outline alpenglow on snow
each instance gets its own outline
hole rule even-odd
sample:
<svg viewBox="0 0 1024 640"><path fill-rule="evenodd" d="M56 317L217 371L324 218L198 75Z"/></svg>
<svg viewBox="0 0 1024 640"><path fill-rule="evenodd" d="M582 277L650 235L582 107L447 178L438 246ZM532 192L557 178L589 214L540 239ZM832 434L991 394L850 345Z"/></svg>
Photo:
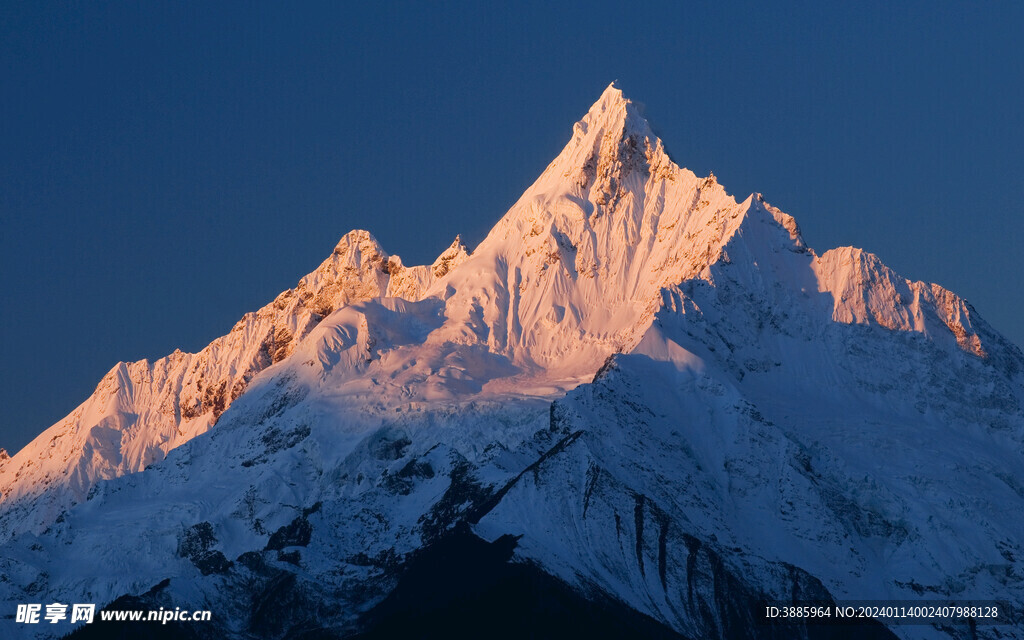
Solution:
<svg viewBox="0 0 1024 640"><path fill-rule="evenodd" d="M1000 624L905 626L883 620L856 628L862 637L1024 637L1024 355L950 290L898 276L873 255L847 246L819 254L805 245L795 220L755 194L738 203L721 185L675 164L636 107L612 84L574 128L563 150L470 254L458 237L430 266L406 266L365 231L348 232L321 266L198 353L115 365L85 402L0 466L0 599L9 613L21 602L95 602L99 608L210 609L214 620L186 627L199 637L278 638L317 632L342 637L476 637L496 619L515 618L495 633L693 638L828 637L838 626L767 626L758 619L761 604L861 600L1001 601ZM61 637L81 624L22 625L5 618L4 637Z"/></svg>

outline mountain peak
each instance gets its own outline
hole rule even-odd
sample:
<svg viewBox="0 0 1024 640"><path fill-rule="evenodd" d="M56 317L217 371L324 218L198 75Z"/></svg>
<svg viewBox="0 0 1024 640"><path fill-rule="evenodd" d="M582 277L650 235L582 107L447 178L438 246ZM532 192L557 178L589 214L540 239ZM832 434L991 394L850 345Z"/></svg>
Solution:
<svg viewBox="0 0 1024 640"><path fill-rule="evenodd" d="M354 248L371 248L380 249L380 245L376 239L369 231L358 229L354 229L345 234L338 242L335 247L334 254L346 253Z"/></svg>
<svg viewBox="0 0 1024 640"><path fill-rule="evenodd" d="M612 82L605 88L596 104L617 102L628 103L629 99L625 97L624 93L617 85L617 80Z"/></svg>
<svg viewBox="0 0 1024 640"><path fill-rule="evenodd" d="M574 134L585 134L594 130L600 130L606 133L613 132L624 137L633 135L654 137L649 125L645 118L641 114L638 105L625 96L621 89L613 82L604 90L599 98L590 108L587 113L574 129Z"/></svg>
<svg viewBox="0 0 1024 640"><path fill-rule="evenodd" d="M440 255L431 266L431 270L435 278L441 278L451 270L463 262L469 257L466 248L462 242L460 234L456 236L452 244L443 252Z"/></svg>
<svg viewBox="0 0 1024 640"><path fill-rule="evenodd" d="M617 85L617 81L613 81L604 90L598 99L590 108L589 113L610 111L617 107L624 107L636 109L637 107L624 93Z"/></svg>

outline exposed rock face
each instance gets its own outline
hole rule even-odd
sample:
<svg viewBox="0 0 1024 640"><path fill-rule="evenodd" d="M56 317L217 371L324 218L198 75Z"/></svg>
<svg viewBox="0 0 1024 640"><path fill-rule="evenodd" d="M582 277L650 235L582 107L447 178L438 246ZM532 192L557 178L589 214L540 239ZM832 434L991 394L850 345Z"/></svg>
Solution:
<svg viewBox="0 0 1024 640"><path fill-rule="evenodd" d="M419 300L429 286L446 275L454 268L460 265L468 258L468 254L458 235L450 247L443 252L431 266L404 267L397 255L391 257L388 269L391 276L387 289L387 296L402 298L408 300Z"/></svg>

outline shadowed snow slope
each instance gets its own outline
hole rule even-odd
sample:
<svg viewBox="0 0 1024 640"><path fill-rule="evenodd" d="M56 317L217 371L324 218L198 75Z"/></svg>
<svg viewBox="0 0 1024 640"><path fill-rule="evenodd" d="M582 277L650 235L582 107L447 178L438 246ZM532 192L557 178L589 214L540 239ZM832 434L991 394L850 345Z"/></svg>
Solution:
<svg viewBox="0 0 1024 640"><path fill-rule="evenodd" d="M198 354L117 366L82 406L0 467L3 501L0 602L68 602L214 609L209 637L283 637L303 633L380 634L396 610L440 622L408 601L424 590L426 568L463 570L481 588L456 590L489 612L501 597L538 609L544 604L513 592L532 583L573 612L600 606L610 629L627 620L670 638L835 637L827 627L766 627L755 620L760 601L948 598L1005 600L1009 626L978 626L980 637L1020 637L1024 618L1024 356L955 295L936 285L907 281L861 250L841 247L818 255L804 244L795 221L754 194L739 203L718 184L674 164L635 107L612 85L574 128L570 142L468 257L458 240L430 266L405 267L364 232L351 232L318 270ZM964 626L859 627L875 637L972 637ZM423 635L480 636L477 615ZM509 557L519 568L476 571L472 553L499 565ZM73 628L61 624L11 630L47 637Z"/></svg>

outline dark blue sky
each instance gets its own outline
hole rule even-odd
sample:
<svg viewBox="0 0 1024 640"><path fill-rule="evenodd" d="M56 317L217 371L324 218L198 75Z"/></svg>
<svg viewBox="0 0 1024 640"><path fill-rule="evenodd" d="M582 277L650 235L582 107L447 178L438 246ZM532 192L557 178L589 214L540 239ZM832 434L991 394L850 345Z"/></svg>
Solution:
<svg viewBox="0 0 1024 640"><path fill-rule="evenodd" d="M477 3L275 5L180 3L4 3L0 11L0 358L2 366L0 445L13 451L74 408L117 361L159 357L176 349L197 350L319 264L346 230L365 227L408 265L432 260L460 232L474 246L568 140L572 126L611 80L618 79L627 96L647 105L647 116L677 162L703 175L712 170L734 196L756 191L798 219L808 243L820 251L839 245L863 246L907 277L937 282L968 298L985 318L1019 344L1024 343L1021 253L1024 236L1024 43L1024 3L791 3L604 3L526 3L505 11Z"/></svg>

